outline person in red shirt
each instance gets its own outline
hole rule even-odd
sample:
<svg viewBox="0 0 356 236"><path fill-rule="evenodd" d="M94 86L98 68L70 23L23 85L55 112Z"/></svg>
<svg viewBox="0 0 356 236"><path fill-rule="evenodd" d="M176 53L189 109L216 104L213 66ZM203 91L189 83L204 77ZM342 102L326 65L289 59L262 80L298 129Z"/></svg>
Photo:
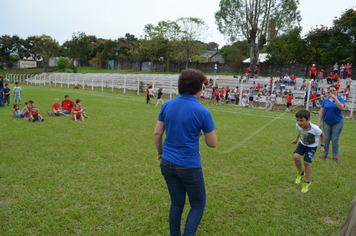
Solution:
<svg viewBox="0 0 356 236"><path fill-rule="evenodd" d="M340 86L339 81L336 81L335 87L336 87L339 92L339 90Z"/></svg>
<svg viewBox="0 0 356 236"><path fill-rule="evenodd" d="M69 99L69 95L65 95L65 100L63 100L61 106L62 104L62 109L59 111L65 114L69 114L68 115L71 113L71 109L74 107L74 103L73 101Z"/></svg>
<svg viewBox="0 0 356 236"><path fill-rule="evenodd" d="M52 111L48 110L47 112L49 116L60 116L60 115L64 116L67 115L61 112L60 111L59 99L57 97L54 101L54 104L52 106Z"/></svg>
<svg viewBox="0 0 356 236"><path fill-rule="evenodd" d="M258 74L257 76L258 72L259 69L257 64L255 67L255 77L258 78Z"/></svg>
<svg viewBox="0 0 356 236"><path fill-rule="evenodd" d="M221 105L224 99L224 90L225 92L224 88L226 87L222 87L220 94L220 105Z"/></svg>
<svg viewBox="0 0 356 236"><path fill-rule="evenodd" d="M245 76L249 78L250 74L250 68L248 67L246 71L246 72Z"/></svg>
<svg viewBox="0 0 356 236"><path fill-rule="evenodd" d="M296 78L293 73L291 77L290 76L291 83L290 81L290 85L296 85Z"/></svg>
<svg viewBox="0 0 356 236"><path fill-rule="evenodd" d="M312 94L310 96L310 100L312 103L312 111L315 111L317 104L317 95L315 89Z"/></svg>
<svg viewBox="0 0 356 236"><path fill-rule="evenodd" d="M332 84L333 82L334 77L333 72L330 72L327 77L327 84Z"/></svg>
<svg viewBox="0 0 356 236"><path fill-rule="evenodd" d="M315 66L315 65L314 63L310 69L310 73L311 79L315 79L315 76L317 72L317 70Z"/></svg>
<svg viewBox="0 0 356 236"><path fill-rule="evenodd" d="M76 104L73 110L73 114L72 119L75 121L77 121L77 119L82 119L83 122L84 120L84 118L82 110L80 106L80 104Z"/></svg>
<svg viewBox="0 0 356 236"><path fill-rule="evenodd" d="M337 83L339 79L339 76L336 74L335 73L333 78L335 83Z"/></svg>
<svg viewBox="0 0 356 236"><path fill-rule="evenodd" d="M349 72L347 72L346 77L347 77L346 80L346 85L351 85L352 78L351 80L352 74Z"/></svg>
<svg viewBox="0 0 356 236"><path fill-rule="evenodd" d="M149 86L151 85L147 84L146 93L147 97L146 95L147 99L146 97L146 103L148 104L150 100L149 93Z"/></svg>
<svg viewBox="0 0 356 236"><path fill-rule="evenodd" d="M292 100L294 99L291 93L289 93L287 99L287 109L288 111L290 106L291 108L292 104Z"/></svg>
<svg viewBox="0 0 356 236"><path fill-rule="evenodd" d="M37 109L33 107L30 113L29 121L35 122L36 120L41 122L45 120L44 119L40 114Z"/></svg>

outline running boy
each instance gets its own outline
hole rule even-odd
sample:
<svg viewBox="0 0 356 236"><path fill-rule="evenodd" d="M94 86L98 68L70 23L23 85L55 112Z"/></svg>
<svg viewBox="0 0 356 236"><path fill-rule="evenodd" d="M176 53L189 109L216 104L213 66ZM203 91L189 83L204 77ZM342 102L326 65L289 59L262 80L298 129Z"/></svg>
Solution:
<svg viewBox="0 0 356 236"><path fill-rule="evenodd" d="M310 178L311 170L311 165L315 153L319 144L319 135L321 138L321 152L324 153L324 144L325 136L323 131L316 125L310 123L310 112L306 110L299 110L296 114L296 121L297 119L296 129L298 130L298 134L295 139L291 143L292 145L297 143L299 138L299 143L294 153L294 159L296 166L298 170L298 174L294 184L299 184L303 176L305 176L305 181L302 186L302 193L306 193L309 189L311 184ZM304 160L305 172L303 171L302 166L301 158L304 154Z"/></svg>
<svg viewBox="0 0 356 236"><path fill-rule="evenodd" d="M155 104L155 109L160 102L162 103L163 106L164 102L162 99L163 95L162 89L163 90L161 87L158 91L157 102L156 106Z"/></svg>
<svg viewBox="0 0 356 236"><path fill-rule="evenodd" d="M17 82L16 81L15 86L13 89L14 95L14 101L16 105L18 99L20 106L21 104L21 100L22 90L20 86L19 88L19 83Z"/></svg>

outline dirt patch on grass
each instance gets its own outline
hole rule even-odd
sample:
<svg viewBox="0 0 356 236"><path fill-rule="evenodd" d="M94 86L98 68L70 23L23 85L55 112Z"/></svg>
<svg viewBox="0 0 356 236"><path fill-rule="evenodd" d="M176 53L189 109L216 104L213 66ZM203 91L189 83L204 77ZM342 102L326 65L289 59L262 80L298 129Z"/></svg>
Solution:
<svg viewBox="0 0 356 236"><path fill-rule="evenodd" d="M322 217L322 219L325 223L334 224L338 223L338 221L331 218L327 216L323 216L325 217Z"/></svg>

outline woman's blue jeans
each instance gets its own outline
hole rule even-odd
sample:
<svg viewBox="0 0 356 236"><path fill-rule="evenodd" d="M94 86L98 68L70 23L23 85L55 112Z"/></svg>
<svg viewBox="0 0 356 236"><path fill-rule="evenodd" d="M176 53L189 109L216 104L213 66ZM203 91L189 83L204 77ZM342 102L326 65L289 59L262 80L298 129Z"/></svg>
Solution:
<svg viewBox="0 0 356 236"><path fill-rule="evenodd" d="M0 107L3 107L3 95L2 97L3 92L3 88L0 88Z"/></svg>
<svg viewBox="0 0 356 236"><path fill-rule="evenodd" d="M326 156L328 155L330 140L332 143L332 151L333 157L338 157L339 143L339 137L341 132L343 128L344 121L343 120L337 123L328 123L324 121L323 122L323 129L325 136L325 148L324 146L325 151L324 151L323 155Z"/></svg>
<svg viewBox="0 0 356 236"><path fill-rule="evenodd" d="M180 236L181 234L180 228L181 224L181 218L186 198L186 193L188 196L191 208L187 218L183 235L194 235L199 225L202 218L206 202L206 197L204 180L202 168L188 168L174 164L162 158L160 166L162 174L166 182L171 198L171 204L169 217L170 227L170 234L173 236Z"/></svg>

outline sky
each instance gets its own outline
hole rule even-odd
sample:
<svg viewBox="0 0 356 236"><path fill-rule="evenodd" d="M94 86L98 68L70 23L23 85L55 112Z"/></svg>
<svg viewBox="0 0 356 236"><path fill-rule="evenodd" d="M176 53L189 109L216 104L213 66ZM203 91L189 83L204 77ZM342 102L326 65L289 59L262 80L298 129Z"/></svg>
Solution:
<svg viewBox="0 0 356 236"><path fill-rule="evenodd" d="M180 17L198 17L204 20L209 28L207 35L200 41L207 42L217 42L221 47L227 44L231 44L226 37L218 32L214 15L219 9L219 4L220 0L182 0L178 1L156 0L137 0L133 1L113 0L103 0L99 1L87 0L59 0L55 1L41 0L0 0L0 15L1 19L0 28L0 35L17 35L23 38L30 36L46 34L63 44L66 40L70 40L74 32L84 32L88 35L95 35L99 38L112 39L116 39L119 37L124 37L126 33L134 34L138 38L143 37L144 33L144 26L150 23L156 25L160 20L169 21L173 21ZM355 8L355 0L300 0L299 8L302 18L300 24L303 28L302 37L312 27L319 25L332 26L332 21L335 16L340 16L343 11L347 8Z"/></svg>

